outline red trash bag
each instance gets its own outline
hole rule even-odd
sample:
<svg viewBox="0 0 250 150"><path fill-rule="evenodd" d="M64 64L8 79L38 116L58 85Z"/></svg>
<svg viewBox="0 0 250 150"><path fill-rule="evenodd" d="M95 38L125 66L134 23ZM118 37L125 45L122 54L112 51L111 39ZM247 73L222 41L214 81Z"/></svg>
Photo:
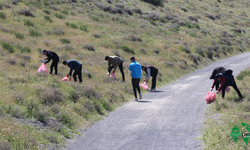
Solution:
<svg viewBox="0 0 250 150"><path fill-rule="evenodd" d="M142 85L141 83L140 85L144 90L148 90L148 86L145 81Z"/></svg>
<svg viewBox="0 0 250 150"><path fill-rule="evenodd" d="M61 80L64 81L69 81L69 80L68 76L66 76Z"/></svg>
<svg viewBox="0 0 250 150"><path fill-rule="evenodd" d="M42 64L39 68L37 72L44 72L48 73L46 66L43 62Z"/></svg>
<svg viewBox="0 0 250 150"><path fill-rule="evenodd" d="M110 77L116 79L115 73L112 73L111 75L110 73Z"/></svg>
<svg viewBox="0 0 250 150"><path fill-rule="evenodd" d="M205 98L205 100L207 101L207 105L208 104L214 101L216 97L216 94L214 92L210 91L208 92L207 93L207 94Z"/></svg>

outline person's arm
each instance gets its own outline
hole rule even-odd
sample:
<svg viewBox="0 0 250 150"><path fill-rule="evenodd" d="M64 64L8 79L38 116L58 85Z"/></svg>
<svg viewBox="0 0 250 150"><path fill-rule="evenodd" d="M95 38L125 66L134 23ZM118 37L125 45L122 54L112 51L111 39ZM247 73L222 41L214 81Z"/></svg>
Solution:
<svg viewBox="0 0 250 150"><path fill-rule="evenodd" d="M72 75L73 67L72 65L68 63L68 67L70 68L70 72L68 74L70 77Z"/></svg>
<svg viewBox="0 0 250 150"><path fill-rule="evenodd" d="M151 75L151 69L149 68L147 70L146 77L147 81L150 77Z"/></svg>
<svg viewBox="0 0 250 150"><path fill-rule="evenodd" d="M220 91L223 86L225 83L225 79L226 78L222 77L222 82L220 86L217 91Z"/></svg>
<svg viewBox="0 0 250 150"><path fill-rule="evenodd" d="M129 64L129 74L131 77L132 73L131 66Z"/></svg>
<svg viewBox="0 0 250 150"><path fill-rule="evenodd" d="M50 61L53 57L53 55L51 54L49 54L48 58L44 59L46 60L45 64L49 62L50 62Z"/></svg>

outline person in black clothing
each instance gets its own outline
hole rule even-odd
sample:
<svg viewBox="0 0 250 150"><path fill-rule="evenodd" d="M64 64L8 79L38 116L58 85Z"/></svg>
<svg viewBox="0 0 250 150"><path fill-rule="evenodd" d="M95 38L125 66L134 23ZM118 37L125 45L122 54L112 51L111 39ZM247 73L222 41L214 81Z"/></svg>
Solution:
<svg viewBox="0 0 250 150"><path fill-rule="evenodd" d="M70 71L67 76L68 76L70 81L71 81L71 79L72 71L75 70L73 74L74 81L76 82L77 80L76 75L78 75L79 83L83 82L82 81L82 72L81 74L82 70L82 64L79 62L75 60L72 60L66 61L64 59L63 64L64 65L65 65L69 67L70 69Z"/></svg>
<svg viewBox="0 0 250 150"><path fill-rule="evenodd" d="M108 75L110 74L112 69L114 68L113 73L115 73L117 66L118 66L122 75L123 81L124 83L125 81L125 77L123 69L123 61L120 57L116 56L107 56L106 55L105 60L108 61L108 72L107 76Z"/></svg>
<svg viewBox="0 0 250 150"><path fill-rule="evenodd" d="M47 58L43 60L45 60L45 63L44 64L48 63L48 61L49 63L51 59L52 61L52 63L50 67L50 74L52 74L53 70L53 66L55 69L55 73L57 76L58 69L57 71L59 59L58 55L54 52L45 50L44 51L43 49L42 54L47 56Z"/></svg>
<svg viewBox="0 0 250 150"><path fill-rule="evenodd" d="M215 82L215 78L216 74L218 74L222 72L222 71L226 69L223 67L218 67L214 69L209 79L213 79L214 81L214 83L212 87L211 88L211 92L213 89L215 85L216 89L217 90L218 90L220 82Z"/></svg>
<svg viewBox="0 0 250 150"><path fill-rule="evenodd" d="M234 76L232 74L222 73L224 74L220 73L218 74L216 74L215 77L215 82L221 82L221 86L217 89L219 90L216 90L216 93L218 93L218 91L222 90L222 98L224 98L225 94L225 90L227 86L232 86L235 90L241 99L242 98L244 97L242 95L238 88L234 79Z"/></svg>
<svg viewBox="0 0 250 150"><path fill-rule="evenodd" d="M156 67L148 65L149 66L142 66L142 71L145 71L146 73L146 79L144 80L147 84L148 83L148 79L149 79L151 75L152 77L152 83L150 91L155 91L156 84L156 80L158 72L158 69Z"/></svg>

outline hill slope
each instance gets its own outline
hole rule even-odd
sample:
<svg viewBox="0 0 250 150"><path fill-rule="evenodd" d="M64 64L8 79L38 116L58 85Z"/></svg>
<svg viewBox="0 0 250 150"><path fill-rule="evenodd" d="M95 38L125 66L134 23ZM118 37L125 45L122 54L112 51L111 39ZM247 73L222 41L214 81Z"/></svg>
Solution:
<svg viewBox="0 0 250 150"><path fill-rule="evenodd" d="M148 64L156 66L160 71L157 82L157 86L163 85L187 73L214 61L234 55L248 50L249 44L249 28L250 24L248 8L249 1L219 1L201 1L197 0L189 1L178 1L174 0L162 1L164 6L157 6L138 0L129 1L123 0L50 0L2 0L0 4L0 32L1 54L0 59L1 65L0 72L1 90L0 113L3 117L1 123L1 134L0 145L17 149L32 149L51 144L62 145L65 137L72 138L79 127L87 125L113 110L132 97L132 89L127 71L130 57L135 56L138 62L143 65ZM45 57L41 53L42 48L54 51L60 56L59 75L38 74L37 70ZM124 59L126 83L121 83L121 74L117 72L118 81L114 81L106 77L107 62L103 59L107 55L117 55ZM75 59L83 63L83 84L61 82L62 78L68 73L69 69L60 63L64 60ZM19 139L12 135L18 135Z"/></svg>

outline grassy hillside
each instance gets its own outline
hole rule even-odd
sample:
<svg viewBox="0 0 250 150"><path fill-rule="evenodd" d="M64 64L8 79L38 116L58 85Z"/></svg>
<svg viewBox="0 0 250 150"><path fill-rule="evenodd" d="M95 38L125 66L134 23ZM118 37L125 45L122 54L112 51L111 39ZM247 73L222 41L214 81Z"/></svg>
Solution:
<svg viewBox="0 0 250 150"><path fill-rule="evenodd" d="M53 146L63 146L65 138L73 138L78 132L79 127L91 125L92 122L100 119L109 112L120 106L125 102L133 99L133 93L128 72L129 58L134 55L138 62L144 65L148 64L156 66L160 71L157 81L158 87L176 79L185 74L214 61L234 55L249 50L249 28L250 24L249 15L249 0L232 1L228 0L195 0L191 1L185 0L169 0L161 1L163 5L155 6L144 1L138 0L129 1L125 0L13 0L1 0L0 5L0 64L0 92L1 96L0 105L0 149L32 149L47 148ZM55 51L60 57L59 71L58 76L36 73L45 56L40 54L42 49ZM115 82L106 76L107 62L103 59L107 55L115 55L123 57L126 81L122 84L119 70L115 71L118 78ZM69 72L69 68L62 65L62 60L76 59L83 64L83 84L60 81Z"/></svg>

